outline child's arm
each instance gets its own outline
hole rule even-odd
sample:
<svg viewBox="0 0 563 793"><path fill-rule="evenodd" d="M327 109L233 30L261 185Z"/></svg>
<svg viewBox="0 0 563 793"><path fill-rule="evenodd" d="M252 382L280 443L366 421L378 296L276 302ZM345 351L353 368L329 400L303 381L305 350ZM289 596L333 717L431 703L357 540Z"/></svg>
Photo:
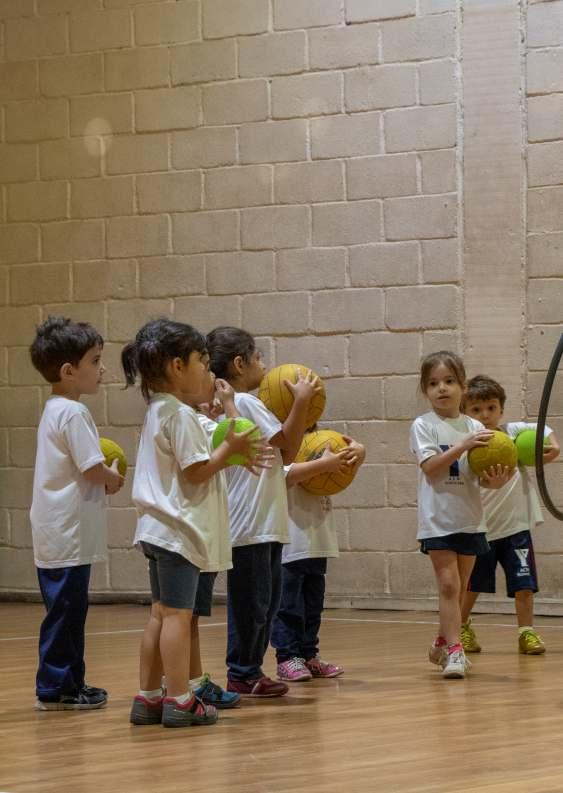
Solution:
<svg viewBox="0 0 563 793"><path fill-rule="evenodd" d="M252 427L241 433L234 432L234 422L233 420L223 442L211 453L209 459L191 464L182 470L183 477L191 484L202 484L228 465L227 460L232 454L240 454L249 458L253 462L261 459L260 450L262 446L262 439L251 439L251 435L256 432L256 428Z"/></svg>
<svg viewBox="0 0 563 793"><path fill-rule="evenodd" d="M81 473L88 482L104 485L108 494L112 495L120 490L124 483L124 477L120 475L117 469L118 460L114 459L110 467L101 462Z"/></svg>
<svg viewBox="0 0 563 793"><path fill-rule="evenodd" d="M420 464L422 470L430 481L437 479L444 474L455 461L461 457L463 453L471 450L472 448L486 446L493 436L493 431L483 429L470 434L462 441L443 452L434 454Z"/></svg>
<svg viewBox="0 0 563 793"><path fill-rule="evenodd" d="M549 463L556 459L559 455L560 451L560 447L554 432L551 432L547 437L548 443L544 445L543 459L544 463Z"/></svg>
<svg viewBox="0 0 563 793"><path fill-rule="evenodd" d="M346 450L348 453L347 459L349 464L354 468L359 467L364 462L366 454L365 447L360 443L349 436L343 435L344 440L348 443L348 449Z"/></svg>
<svg viewBox="0 0 563 793"><path fill-rule="evenodd" d="M506 466L499 465L491 466L488 471L483 471L480 476L480 486L486 489L500 489L505 485L514 474L515 468L510 469Z"/></svg>
<svg viewBox="0 0 563 793"><path fill-rule="evenodd" d="M337 453L333 453L328 446L323 452L322 456L313 460L300 463L292 463L286 477L286 484L288 488L300 483L307 481L320 474L338 472L343 473L348 472L351 466L347 458L348 450L344 449Z"/></svg>
<svg viewBox="0 0 563 793"><path fill-rule="evenodd" d="M270 445L278 447L281 451L283 463L287 465L293 462L301 444L306 428L307 410L314 395L320 391L321 387L318 377L314 376L309 369L305 377L299 369L297 375L297 382L294 384L286 380L284 382L294 396L294 401L287 419L283 423L282 430L269 440Z"/></svg>

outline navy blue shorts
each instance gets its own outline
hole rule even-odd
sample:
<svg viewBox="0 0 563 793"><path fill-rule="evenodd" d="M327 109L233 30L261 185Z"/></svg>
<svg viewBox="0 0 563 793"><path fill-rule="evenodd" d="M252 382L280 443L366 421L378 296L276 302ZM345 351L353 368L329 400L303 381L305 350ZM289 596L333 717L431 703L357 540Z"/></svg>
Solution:
<svg viewBox="0 0 563 793"><path fill-rule="evenodd" d="M213 589L217 573L200 573L193 612L194 616L211 616Z"/></svg>
<svg viewBox="0 0 563 793"><path fill-rule="evenodd" d="M149 572L152 601L161 603L169 608L184 609L193 609L195 601L199 575L199 569L183 556L147 542L141 542L142 551L149 562Z"/></svg>
<svg viewBox="0 0 563 793"><path fill-rule="evenodd" d="M516 591L526 590L538 592L538 585L533 544L530 532L526 530L510 536L490 541L490 549L489 553L477 559L470 579L468 590L474 592L495 593L495 571L499 562L505 572L507 595L513 598Z"/></svg>
<svg viewBox="0 0 563 793"><path fill-rule="evenodd" d="M430 551L445 550L451 551L461 555L480 555L489 553L489 545L485 533L464 533L460 532L440 537L427 538L420 541L420 550L426 554Z"/></svg>

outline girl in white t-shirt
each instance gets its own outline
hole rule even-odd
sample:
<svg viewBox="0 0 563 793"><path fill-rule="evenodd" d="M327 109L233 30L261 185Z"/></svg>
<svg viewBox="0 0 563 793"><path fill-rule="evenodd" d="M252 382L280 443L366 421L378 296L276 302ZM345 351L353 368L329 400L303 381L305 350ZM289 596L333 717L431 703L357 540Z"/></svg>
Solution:
<svg viewBox="0 0 563 793"><path fill-rule="evenodd" d="M281 544L289 542L286 486L283 465L292 462L299 448L306 426L306 418L310 401L320 386L317 379L309 372L301 374L296 384L287 383L295 399L288 418L282 423L250 392L258 387L265 374L265 367L253 337L244 330L231 327L220 327L208 334L207 343L213 372L230 383L235 391L235 406L240 415L250 419L260 428L264 441L275 449L271 467L255 477L242 467L232 467L226 472L227 479L231 538L233 547L233 567L228 573L228 638L227 655L228 675L227 690L246 696L259 698L281 696L288 692L288 687L265 676L261 666L270 641L271 624L279 604L281 585Z"/></svg>
<svg viewBox="0 0 563 793"><path fill-rule="evenodd" d="M410 443L418 464L418 537L423 552L430 555L439 590L439 632L429 651L429 661L442 666L444 678L464 677L469 665L460 642L461 611L459 606L477 555L488 552L488 546L479 486L498 488L507 482L512 472L501 465L482 474L481 481L471 470L467 461L467 452L473 448L487 445L493 434L479 422L459 412L466 385L466 375L462 361L454 352L442 351L426 356L421 363L420 388L431 404L432 411L417 418L410 428Z"/></svg>
<svg viewBox="0 0 563 793"><path fill-rule="evenodd" d="M169 728L213 723L217 720L216 708L203 703L188 687L190 660L190 626L200 570L210 571L225 570L231 565L226 489L222 480L227 458L235 452L254 458L257 445L249 439L249 432L236 434L231 427L223 442L213 451L209 436L198 419L195 407L208 396L212 377L204 336L189 325L160 318L140 328L134 341L122 351L122 363L128 385L133 385L138 374L141 379L141 390L148 403L136 463L132 497L138 513L135 541L148 559L152 597L150 617L142 639L140 663L140 690L133 703L130 719L135 724L160 723ZM163 672L166 678L167 696L162 698L161 683Z"/></svg>

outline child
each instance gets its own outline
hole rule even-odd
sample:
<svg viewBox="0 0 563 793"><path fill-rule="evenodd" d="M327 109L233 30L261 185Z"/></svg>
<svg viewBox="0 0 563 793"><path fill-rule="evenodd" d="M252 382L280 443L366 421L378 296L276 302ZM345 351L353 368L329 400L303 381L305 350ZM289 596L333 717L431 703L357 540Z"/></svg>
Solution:
<svg viewBox="0 0 563 793"><path fill-rule="evenodd" d="M161 723L167 727L213 724L217 719L216 707L202 703L189 689L191 620L200 570L215 571L229 568L231 556L226 493L222 471L229 456L237 452L253 458L256 446L249 438L249 432L237 433L230 429L224 441L213 452L209 438L198 419L195 408L209 394L211 377L204 336L189 325L164 319L148 322L137 334L136 340L125 347L122 353L122 363L128 385L134 384L137 373L141 375L141 390L148 403L135 469L133 497L138 513L135 541L148 559L152 598L151 612L141 643L140 672L140 690L133 703L129 721L135 724ZM161 682L164 671L168 696L162 697Z"/></svg>
<svg viewBox="0 0 563 793"><path fill-rule="evenodd" d="M321 660L318 655L318 637L324 600L327 558L338 556L338 544L330 496L315 496L298 485L322 473L345 472L351 467L359 467L365 456L365 448L345 435L348 448L334 454L328 446L320 457L311 461L291 464L287 473L290 542L282 548L282 592L280 606L272 627L272 644L276 651L278 679L289 682L309 680L313 677L334 678L345 672L342 667Z"/></svg>
<svg viewBox="0 0 563 793"><path fill-rule="evenodd" d="M258 398L248 393L257 388L265 374L265 367L252 335L243 330L231 327L220 327L210 333L207 340L212 369L217 376L228 381L235 390L235 405L240 415L250 419L260 428L264 441L274 447L275 456L270 469L255 477L241 467L234 467L227 472L230 526L233 549L233 567L228 573L228 641L227 654L228 676L227 690L258 698L281 696L288 692L288 687L265 676L262 670L263 659L269 644L272 620L278 608L281 588L281 547L288 539L287 499L283 465L292 462L299 448L305 429L307 412L311 399L319 388L318 381L309 371L306 376L300 375L296 384L287 384L295 399L289 415L282 425Z"/></svg>
<svg viewBox="0 0 563 793"><path fill-rule="evenodd" d="M534 655L545 653L545 644L533 627L533 612L534 594L538 589L533 544L530 529L543 521L538 497L525 467L518 467L514 475L504 487L497 491L484 491L482 495L490 552L477 558L462 605L461 639L466 652L480 652L481 648L471 624L470 614L480 592L495 593L495 570L498 563L502 565L506 577L507 595L514 598L519 630L518 644L520 653ZM468 415L482 422L487 429L504 431L513 439L525 429L535 429L536 425L523 422L501 423L506 397L503 387L490 377L479 375L469 380L465 400L465 409ZM550 445L544 446L544 462L552 462L559 455L559 446L555 434L547 426L544 431Z"/></svg>
<svg viewBox="0 0 563 793"><path fill-rule="evenodd" d="M476 556L488 551L478 477L469 468L466 452L478 446L486 446L493 434L474 419L459 413L466 384L465 369L460 358L452 352L442 351L426 356L421 363L420 388L431 404L432 411L414 420L410 433L411 448L418 462L418 504L419 526L417 537L420 541L422 552L430 555L439 590L439 632L429 651L429 660L443 667L444 678L463 678L469 666L459 639L461 622L460 605ZM485 486L498 488L507 482L510 473L506 467L498 466L482 474L481 483Z"/></svg>
<svg viewBox="0 0 563 793"><path fill-rule="evenodd" d="M105 465L97 430L88 408L79 402L80 396L97 393L104 371L101 356L104 341L97 330L87 323L77 323L67 318L53 316L38 327L30 352L33 365L51 385L51 395L46 402L38 429L37 448L30 519L39 584L47 612L40 629L39 644L39 665L36 678L37 710L84 710L104 707L107 701L106 690L85 684L84 635L88 606L88 588L92 563L106 560L106 493L113 494L123 486L123 478L117 471L117 461L110 467Z"/></svg>

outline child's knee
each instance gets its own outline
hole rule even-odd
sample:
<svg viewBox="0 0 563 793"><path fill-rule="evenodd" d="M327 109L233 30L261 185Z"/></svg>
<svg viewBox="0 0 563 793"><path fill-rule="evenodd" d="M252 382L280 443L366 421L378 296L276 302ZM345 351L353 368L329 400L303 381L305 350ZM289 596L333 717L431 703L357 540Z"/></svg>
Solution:
<svg viewBox="0 0 563 793"><path fill-rule="evenodd" d="M439 583L439 591L442 596L449 599L454 599L459 598L460 590L460 585L459 580L453 579L455 578L446 577L441 579Z"/></svg>

